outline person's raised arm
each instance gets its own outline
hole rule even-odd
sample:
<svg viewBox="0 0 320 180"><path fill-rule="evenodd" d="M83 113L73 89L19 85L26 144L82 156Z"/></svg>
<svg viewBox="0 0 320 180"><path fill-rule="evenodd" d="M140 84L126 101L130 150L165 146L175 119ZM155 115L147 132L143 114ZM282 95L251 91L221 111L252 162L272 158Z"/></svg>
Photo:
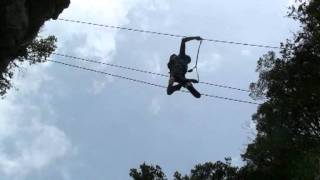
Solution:
<svg viewBox="0 0 320 180"><path fill-rule="evenodd" d="M186 47L185 43L192 40L202 40L202 38L198 36L194 37L187 37L183 38L181 42L180 51L179 55L182 56L186 55L185 52Z"/></svg>

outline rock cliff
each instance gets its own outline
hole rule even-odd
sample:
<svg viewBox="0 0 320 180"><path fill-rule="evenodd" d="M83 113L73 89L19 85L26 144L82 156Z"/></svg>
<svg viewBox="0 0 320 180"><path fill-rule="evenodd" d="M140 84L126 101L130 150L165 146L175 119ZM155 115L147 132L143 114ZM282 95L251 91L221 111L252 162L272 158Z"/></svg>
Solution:
<svg viewBox="0 0 320 180"><path fill-rule="evenodd" d="M53 19L57 19L59 15L63 10L69 6L71 0L1 0L0 3L0 74L0 79L3 78L3 74L7 71L8 65L15 59L20 56L25 52L26 48L34 39L37 35L42 25L48 20Z"/></svg>

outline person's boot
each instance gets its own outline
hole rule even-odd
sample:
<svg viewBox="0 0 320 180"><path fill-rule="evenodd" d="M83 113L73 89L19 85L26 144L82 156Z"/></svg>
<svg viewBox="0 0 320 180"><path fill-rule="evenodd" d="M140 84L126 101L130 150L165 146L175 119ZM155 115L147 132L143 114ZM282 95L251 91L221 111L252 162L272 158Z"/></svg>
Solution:
<svg viewBox="0 0 320 180"><path fill-rule="evenodd" d="M195 89L191 83L186 83L188 84L184 87L187 88L192 95L197 98L200 98L201 96L201 94Z"/></svg>

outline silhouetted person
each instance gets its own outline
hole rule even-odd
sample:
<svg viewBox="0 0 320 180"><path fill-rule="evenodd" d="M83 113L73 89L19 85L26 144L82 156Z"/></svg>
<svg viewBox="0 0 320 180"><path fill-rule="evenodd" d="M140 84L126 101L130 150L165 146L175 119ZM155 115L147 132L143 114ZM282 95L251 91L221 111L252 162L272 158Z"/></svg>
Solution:
<svg viewBox="0 0 320 180"><path fill-rule="evenodd" d="M186 42L193 40L202 40L202 38L198 36L196 37L187 37L182 39L181 44L180 51L179 55L174 54L170 56L170 61L169 59L168 67L170 71L170 75L169 84L167 90L167 94L170 95L174 93L175 91L180 90L182 86L189 90L191 94L193 94L194 97L199 98L201 97L201 94L193 87L192 83L198 83L198 81L194 79L186 79L186 77L185 76L188 70L188 65L191 61L191 60L190 56L186 55L185 51L186 47ZM179 83L175 86L174 84L175 82Z"/></svg>

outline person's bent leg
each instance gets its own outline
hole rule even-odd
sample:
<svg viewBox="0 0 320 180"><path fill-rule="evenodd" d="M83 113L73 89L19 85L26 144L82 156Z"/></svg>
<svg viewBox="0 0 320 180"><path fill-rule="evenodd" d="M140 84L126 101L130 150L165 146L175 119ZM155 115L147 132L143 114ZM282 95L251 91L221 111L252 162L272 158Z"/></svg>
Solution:
<svg viewBox="0 0 320 180"><path fill-rule="evenodd" d="M187 83L186 83L185 89L186 87L192 95L197 98L200 98L201 96L201 95L193 86L191 82Z"/></svg>
<svg viewBox="0 0 320 180"><path fill-rule="evenodd" d="M183 85L177 84L179 85L169 86L167 89L167 94L170 95L174 93L176 91L180 90L182 86Z"/></svg>
<svg viewBox="0 0 320 180"><path fill-rule="evenodd" d="M173 93L173 90L172 90L174 82L174 78L171 76L170 76L167 89L167 94L170 95Z"/></svg>
<svg viewBox="0 0 320 180"><path fill-rule="evenodd" d="M167 89L167 93L168 95L172 95L175 91L180 90L182 86L180 83L177 85L173 85L175 81L175 78L174 77L170 77L169 82Z"/></svg>

